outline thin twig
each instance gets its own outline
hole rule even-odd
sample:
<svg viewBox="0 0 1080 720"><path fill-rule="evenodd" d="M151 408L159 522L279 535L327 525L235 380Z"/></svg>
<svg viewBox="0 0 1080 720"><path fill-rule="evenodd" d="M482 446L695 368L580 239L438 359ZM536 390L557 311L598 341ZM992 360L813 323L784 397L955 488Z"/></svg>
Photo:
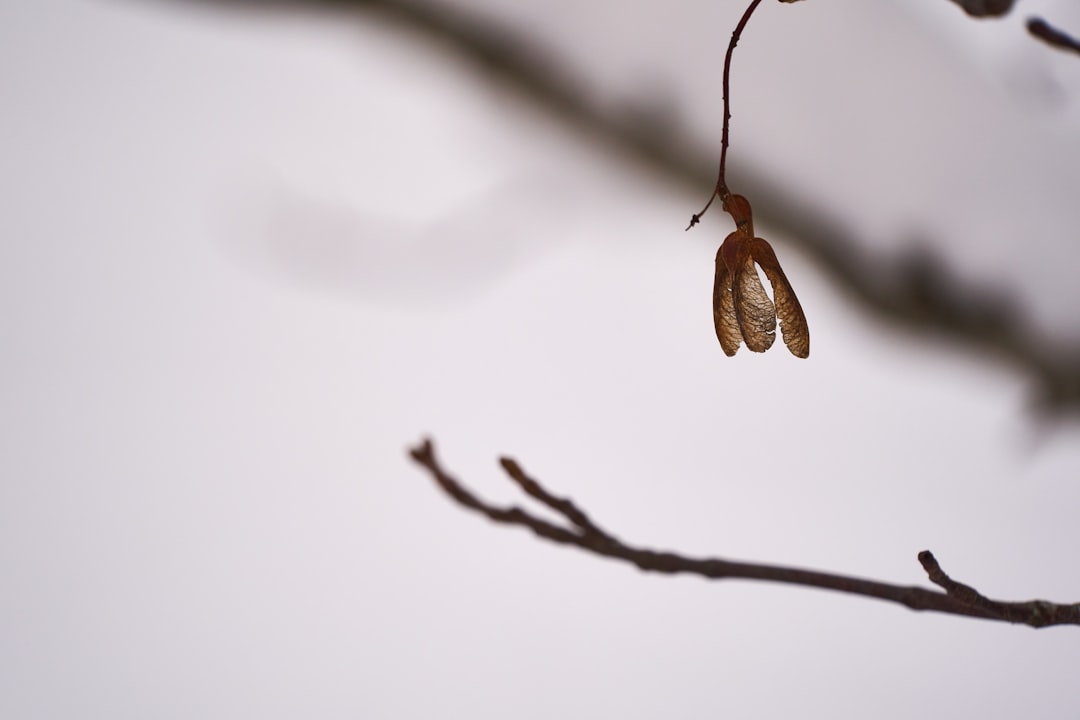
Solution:
<svg viewBox="0 0 1080 720"><path fill-rule="evenodd" d="M745 11L732 34L725 57L722 82L723 106L723 114L721 144L721 153L717 180L713 191L703 209L692 216L686 231L695 226L710 207L714 199L719 196L722 202L726 201L729 194L725 177L727 152L729 147L730 103L730 72L733 52L739 41L742 33L751 16L762 0L753 0Z"/></svg>
<svg viewBox="0 0 1080 720"><path fill-rule="evenodd" d="M443 468L437 458L432 440L426 439L409 451L410 456L429 473L440 487L455 501L495 522L528 528L540 537L558 544L574 546L594 554L627 562L643 570L667 574L688 573L711 579L745 579L783 583L830 590L898 603L913 610L928 611L1029 625L1038 628L1056 625L1080 625L1080 604L1062 605L1039 600L1022 603L1004 603L988 600L971 588L952 582L942 571L928 550L920 553L919 558L932 581L947 588L945 593L916 586L904 586L828 573L781 566L729 561L716 558L692 558L669 552L660 552L631 546L600 529L570 500L557 498L526 474L514 460L503 458L500 462L504 470L525 492L565 518L573 527L561 527L517 507L500 508L477 498Z"/></svg>
<svg viewBox="0 0 1080 720"><path fill-rule="evenodd" d="M585 533L600 536L607 536L585 513L575 506L573 502L568 499L557 498L549 493L536 481L527 475L514 459L507 457L501 457L500 464L504 470L522 489L526 493L558 513L564 516Z"/></svg>

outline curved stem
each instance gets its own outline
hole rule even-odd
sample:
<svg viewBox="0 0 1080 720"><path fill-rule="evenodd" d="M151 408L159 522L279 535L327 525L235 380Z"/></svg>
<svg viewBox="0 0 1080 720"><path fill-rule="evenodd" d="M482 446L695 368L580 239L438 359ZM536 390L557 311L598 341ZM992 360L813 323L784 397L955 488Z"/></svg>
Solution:
<svg viewBox="0 0 1080 720"><path fill-rule="evenodd" d="M687 230L697 224L711 205L714 199L719 196L723 204L729 194L725 179L726 157L729 144L730 104L730 69L733 52L749 19L762 0L752 0L740 20L732 34L725 57L722 85L723 89L723 116L721 146L721 155L717 180L714 190L703 209L698 213L693 215Z"/></svg>

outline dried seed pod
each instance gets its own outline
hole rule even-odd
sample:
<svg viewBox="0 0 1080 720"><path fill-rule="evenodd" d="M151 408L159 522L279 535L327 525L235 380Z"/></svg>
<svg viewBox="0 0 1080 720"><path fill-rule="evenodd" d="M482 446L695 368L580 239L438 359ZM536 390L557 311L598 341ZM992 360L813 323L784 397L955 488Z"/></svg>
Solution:
<svg viewBox="0 0 1080 720"><path fill-rule="evenodd" d="M778 319L785 343L796 357L805 358L809 356L809 331L801 306L769 243L761 238L754 237L750 204L743 196L733 195L724 199L723 207L736 221L737 230L728 235L716 255L713 300L714 326L722 348L728 356L734 355L743 341L752 352L763 352L771 347L775 339ZM764 272L773 289L773 300L767 295L757 272L758 266Z"/></svg>

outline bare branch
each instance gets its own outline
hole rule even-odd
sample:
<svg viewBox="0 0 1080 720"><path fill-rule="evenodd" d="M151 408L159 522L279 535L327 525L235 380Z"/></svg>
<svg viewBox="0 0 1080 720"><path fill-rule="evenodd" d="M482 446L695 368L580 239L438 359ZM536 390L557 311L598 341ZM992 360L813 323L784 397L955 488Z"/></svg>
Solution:
<svg viewBox="0 0 1080 720"><path fill-rule="evenodd" d="M1038 389L1036 408L1047 414L1080 413L1080 339L1066 344L1029 333L1029 323L1004 291L970 286L953 273L942 259L925 252L904 257L872 256L858 249L867 245L818 206L802 200L782 179L750 168L739 167L741 193L755 197L759 221L790 239L824 270L832 282L878 318L914 331L929 331L985 359L1000 358L1033 381ZM444 47L496 82L504 84L594 144L633 159L644 171L696 193L714 182L713 150L697 144L674 128L658 129L594 101L595 94L574 79L575 75L538 50L534 41L506 27L445 4L423 0L183 0L189 3L253 10L325 11L339 13L349 21L362 21L373 10L398 23L404 29ZM962 2L967 10L982 3ZM986 10L1002 4L987 1Z"/></svg>
<svg viewBox="0 0 1080 720"><path fill-rule="evenodd" d="M1058 49L1080 53L1080 41L1062 31L1057 29L1039 17L1030 17L1026 25L1028 30L1031 35Z"/></svg>
<svg viewBox="0 0 1080 720"><path fill-rule="evenodd" d="M1080 604L1057 604L1039 600L1022 603L1007 603L989 600L970 587L951 581L928 550L920 553L919 558L933 582L945 588L945 593L914 586L901 586L870 580L788 567L730 561L716 558L692 558L669 552L660 552L631 546L602 530L570 500L556 498L522 470L516 461L502 457L500 463L511 479L529 495L564 517L571 527L563 527L533 515L518 507L500 508L479 499L444 470L437 459L432 441L426 439L410 450L410 456L429 473L444 492L461 505L497 523L525 527L541 537L558 544L574 546L597 555L627 562L642 570L667 574L688 573L711 579L745 579L783 583L830 590L897 603L913 610L928 611L1022 624L1038 628L1056 625L1080 625Z"/></svg>

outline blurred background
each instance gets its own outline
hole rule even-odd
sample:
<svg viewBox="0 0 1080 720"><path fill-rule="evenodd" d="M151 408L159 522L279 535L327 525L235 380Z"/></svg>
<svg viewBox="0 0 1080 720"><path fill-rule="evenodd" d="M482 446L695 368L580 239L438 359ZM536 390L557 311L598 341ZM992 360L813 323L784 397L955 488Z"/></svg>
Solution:
<svg viewBox="0 0 1080 720"><path fill-rule="evenodd" d="M1071 717L1080 709L1075 683L1080 647L1072 627L1042 630L910 611L889 604L793 587L653 576L488 523L453 506L405 453L427 435L452 473L492 501L522 503L495 465L504 453L630 544L928 585L915 554L929 547L952 575L996 599L1078 601L1080 343L1076 188L1080 185L1080 57L1048 48L1023 31L1024 13L1040 14L1077 34L1080 8L1067 0L1024 0L1006 19L974 21L950 1L763 3L735 52L729 185L753 201L759 233L772 242L810 320L812 357L721 353L711 323L713 256L731 221L716 208L690 233L683 229L708 196L719 151L722 55L744 3L462 0L294 3L127 0L0 2L0 579L0 715L12 718L488 718Z"/></svg>

